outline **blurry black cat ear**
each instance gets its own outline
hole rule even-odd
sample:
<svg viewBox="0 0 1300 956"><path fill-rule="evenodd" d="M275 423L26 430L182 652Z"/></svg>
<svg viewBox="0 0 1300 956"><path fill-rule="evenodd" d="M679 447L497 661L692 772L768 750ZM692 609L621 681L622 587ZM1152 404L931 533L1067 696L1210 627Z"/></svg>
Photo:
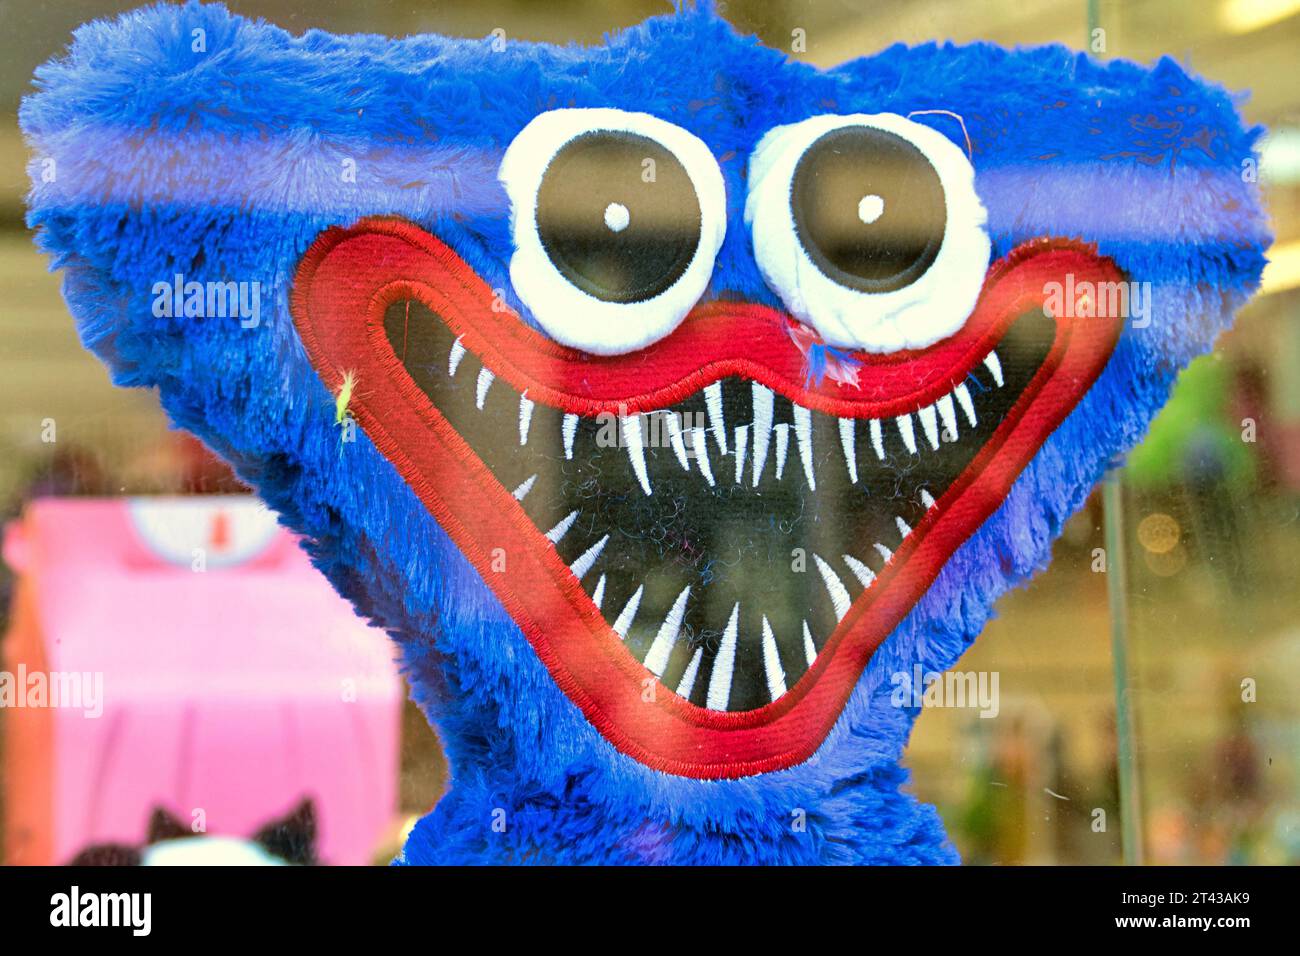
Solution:
<svg viewBox="0 0 1300 956"><path fill-rule="evenodd" d="M136 866L141 865L142 859L140 851L134 847L120 844L101 844L87 847L68 862L68 866Z"/></svg>
<svg viewBox="0 0 1300 956"><path fill-rule="evenodd" d="M169 840L187 838L195 835L183 821L161 806L156 806L151 813L145 844L150 845Z"/></svg>
<svg viewBox="0 0 1300 956"><path fill-rule="evenodd" d="M267 852L292 864L317 865L315 845L317 825L315 805L311 798L304 798L293 811L279 820L273 821L262 828L252 839Z"/></svg>

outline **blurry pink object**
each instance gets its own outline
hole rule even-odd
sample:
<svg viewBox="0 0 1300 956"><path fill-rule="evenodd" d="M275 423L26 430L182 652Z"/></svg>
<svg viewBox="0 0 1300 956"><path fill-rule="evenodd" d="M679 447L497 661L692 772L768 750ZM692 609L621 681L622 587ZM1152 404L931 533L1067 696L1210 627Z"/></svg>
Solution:
<svg viewBox="0 0 1300 956"><path fill-rule="evenodd" d="M5 652L11 683L19 672L81 677L85 699L75 706L22 706L4 709L11 743L3 772L7 793L6 847L9 863L63 863L90 843L141 843L152 807L162 805L189 822L202 813L208 834L246 836L305 796L314 798L319 815L318 856L326 864L368 864L395 819L402 686L387 636L358 619L261 503L252 498L222 496L166 499L45 499L34 501L5 534L4 557L20 576ZM102 675L102 692L95 702L94 675Z"/></svg>

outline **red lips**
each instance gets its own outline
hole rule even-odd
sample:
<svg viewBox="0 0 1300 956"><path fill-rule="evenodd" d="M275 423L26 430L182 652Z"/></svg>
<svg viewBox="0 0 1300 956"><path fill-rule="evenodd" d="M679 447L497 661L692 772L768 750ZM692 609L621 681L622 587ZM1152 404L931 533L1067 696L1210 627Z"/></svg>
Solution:
<svg viewBox="0 0 1300 956"><path fill-rule="evenodd" d="M654 684L650 674L626 649L556 551L407 373L384 333L384 310L395 301L414 298L436 313L485 366L531 400L580 415L653 411L733 374L755 380L808 408L844 418L886 418L914 411L948 393L998 343L1016 317L1043 306L1048 282L1121 281L1117 267L1080 244L1044 241L1020 247L991 267L976 309L959 333L927 349L884 356L861 354L857 388L827 382L807 388L803 356L790 340L787 316L766 306L721 300L701 305L670 336L639 352L613 357L593 357L547 340L500 306L492 291L447 245L409 222L373 218L323 234L302 259L292 296L292 313L309 356L327 388L337 393L347 371L358 381L349 407L359 424L491 587L563 691L616 748L653 768L696 778L731 778L788 767L810 757L828 733L876 647L915 605L951 554L993 513L1027 463L1100 374L1118 336L1119 319L1056 317L1056 338L1043 364L993 435L844 616L808 671L781 699L759 709L737 712L705 710ZM500 547L510 555L510 574L494 573L491 555Z"/></svg>

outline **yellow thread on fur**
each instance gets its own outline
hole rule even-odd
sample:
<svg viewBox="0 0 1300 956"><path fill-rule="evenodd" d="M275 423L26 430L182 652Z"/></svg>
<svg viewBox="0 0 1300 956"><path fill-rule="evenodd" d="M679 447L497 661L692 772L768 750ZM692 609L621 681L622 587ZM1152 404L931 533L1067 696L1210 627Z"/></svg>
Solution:
<svg viewBox="0 0 1300 956"><path fill-rule="evenodd" d="M356 374L352 371L346 371L343 376L342 384L336 397L335 408L335 425L343 425L349 416L348 408L356 383Z"/></svg>

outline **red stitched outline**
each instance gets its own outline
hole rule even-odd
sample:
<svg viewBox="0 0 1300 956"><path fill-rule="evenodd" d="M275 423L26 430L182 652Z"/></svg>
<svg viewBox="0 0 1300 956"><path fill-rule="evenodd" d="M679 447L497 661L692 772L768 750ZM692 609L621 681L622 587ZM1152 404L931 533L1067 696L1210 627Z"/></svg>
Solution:
<svg viewBox="0 0 1300 956"><path fill-rule="evenodd" d="M754 711L717 713L692 705L666 690L652 705L641 702L641 682L650 673L630 655L541 533L406 373L382 331L383 310L394 296L413 294L445 319L488 311L492 293L450 249L414 225L394 220L368 220L348 230L331 229L302 258L290 305L305 347L326 386L337 391L344 370L359 370L352 406L358 421L496 593L560 686L613 745L656 769L696 777L735 777L787 767L811 756L829 731L873 651L918 600L952 552L997 508L1019 472L1100 373L1118 335L1118 321L1058 319L1058 335L1049 356L990 441L914 530L865 595L859 597L809 670L781 700ZM1078 279L1118 280L1115 265L1074 243L1038 242L1018 250L991 269L980 304L998 303L1004 322L1043 301L1043 283L1073 270ZM749 374L751 363L734 357L710 363L710 375ZM509 578L491 573L491 548L511 544ZM755 316L743 306L719 303L707 307L707 315ZM417 273L431 274L432 283L406 278Z"/></svg>

